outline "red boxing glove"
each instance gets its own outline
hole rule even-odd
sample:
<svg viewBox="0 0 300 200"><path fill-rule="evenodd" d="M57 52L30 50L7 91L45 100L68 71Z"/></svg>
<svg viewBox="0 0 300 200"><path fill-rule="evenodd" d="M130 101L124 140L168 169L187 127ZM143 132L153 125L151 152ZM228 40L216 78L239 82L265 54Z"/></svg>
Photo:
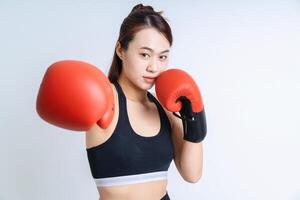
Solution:
<svg viewBox="0 0 300 200"><path fill-rule="evenodd" d="M36 102L36 110L40 117L51 124L59 127L76 131L85 131L91 128L94 123L97 123L100 127L105 128L109 125L113 118L114 112L114 95L109 81L102 71L96 67L85 62L72 60L64 60L52 64L47 70L41 83Z"/></svg>
<svg viewBox="0 0 300 200"><path fill-rule="evenodd" d="M188 141L197 143L202 141L205 137L207 132L206 123L205 113L202 99L200 91L196 83L189 74L181 70L177 69L170 69L161 73L157 78L155 84L155 88L156 94L159 100L167 110L171 111L177 117L181 118L183 123L184 133L184 139ZM177 114L174 112L180 112L180 116Z"/></svg>

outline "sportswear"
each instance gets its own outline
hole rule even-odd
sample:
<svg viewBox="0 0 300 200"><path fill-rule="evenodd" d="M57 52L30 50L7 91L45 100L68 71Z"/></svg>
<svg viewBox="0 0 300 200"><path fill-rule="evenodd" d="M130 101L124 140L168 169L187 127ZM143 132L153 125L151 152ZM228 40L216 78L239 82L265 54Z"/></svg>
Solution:
<svg viewBox="0 0 300 200"><path fill-rule="evenodd" d="M121 87L117 81L112 84L114 84L118 93L119 113L117 125L110 138L100 145L86 149L92 175L97 186L107 186L128 184L167 179L167 172L171 162L174 157L174 149L171 137L171 128L169 120L163 108L155 97L151 93L147 91L147 96L151 102L155 103L159 113L161 126L158 134L150 137L146 137L139 134L134 131L130 124L127 111L126 98Z"/></svg>

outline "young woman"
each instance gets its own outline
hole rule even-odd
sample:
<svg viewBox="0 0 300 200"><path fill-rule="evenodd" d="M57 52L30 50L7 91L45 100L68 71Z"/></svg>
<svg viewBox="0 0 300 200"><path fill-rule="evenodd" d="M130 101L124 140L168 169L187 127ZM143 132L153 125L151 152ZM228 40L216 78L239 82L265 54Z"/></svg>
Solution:
<svg viewBox="0 0 300 200"><path fill-rule="evenodd" d="M202 143L183 140L183 129L182 120L161 106L158 100L148 91L154 84L157 77L167 69L170 48L172 44L172 37L171 30L165 19L161 16L161 12L155 12L151 6L135 5L131 12L124 20L121 26L119 37L116 46L112 64L108 76L113 90L115 106L115 114L111 123L105 130L96 124L87 131L86 138L87 151L91 169L97 185L101 200L140 200L169 199L167 191L167 171L173 158L177 168L184 180L194 183L200 179L202 172Z"/></svg>
<svg viewBox="0 0 300 200"><path fill-rule="evenodd" d="M167 171L173 159L178 170L184 180L193 183L197 182L202 174L202 141L206 134L206 124L203 104L198 86L188 74L178 69L167 69L170 49L172 42L171 28L159 12L155 12L151 6L144 6L138 3L124 20L121 26L120 32L108 78L96 67L83 61L69 60L60 61L51 65L46 71L38 94L36 108L39 115L46 121L54 125L71 130L86 132L86 149L91 171L102 200L150 200L169 199L167 191ZM156 95L147 91L155 84Z"/></svg>

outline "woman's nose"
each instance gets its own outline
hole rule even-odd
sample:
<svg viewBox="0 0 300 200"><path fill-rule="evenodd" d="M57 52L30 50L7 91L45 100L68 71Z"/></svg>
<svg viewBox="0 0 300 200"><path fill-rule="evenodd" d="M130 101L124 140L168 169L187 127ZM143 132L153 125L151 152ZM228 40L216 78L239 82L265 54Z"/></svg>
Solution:
<svg viewBox="0 0 300 200"><path fill-rule="evenodd" d="M147 68L147 70L153 72L157 72L159 69L158 65L156 61L152 61L154 62L150 62Z"/></svg>

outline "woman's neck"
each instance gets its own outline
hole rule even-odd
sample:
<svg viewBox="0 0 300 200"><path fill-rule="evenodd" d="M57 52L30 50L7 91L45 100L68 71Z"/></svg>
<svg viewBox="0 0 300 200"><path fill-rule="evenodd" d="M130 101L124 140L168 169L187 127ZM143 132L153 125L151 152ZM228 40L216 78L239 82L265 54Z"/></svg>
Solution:
<svg viewBox="0 0 300 200"><path fill-rule="evenodd" d="M123 78L120 75L120 79L119 77L118 82L121 86L124 93L127 99L133 102L140 103L144 103L149 102L147 95L147 91L139 88L134 85L130 80Z"/></svg>

